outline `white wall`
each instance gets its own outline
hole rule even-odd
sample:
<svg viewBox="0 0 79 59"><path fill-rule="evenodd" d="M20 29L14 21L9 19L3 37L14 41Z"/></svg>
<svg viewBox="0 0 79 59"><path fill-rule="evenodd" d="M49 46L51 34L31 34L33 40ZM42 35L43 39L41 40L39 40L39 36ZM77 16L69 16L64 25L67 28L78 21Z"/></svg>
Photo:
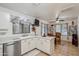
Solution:
<svg viewBox="0 0 79 59"><path fill-rule="evenodd" d="M6 35L12 35L12 23L10 21L10 15L21 16L26 16L29 20L30 18L30 22L33 23L33 21L35 18L31 16L28 16L18 12L11 10L6 8L0 7L0 29L4 29L2 28L7 29L8 29L8 31ZM36 28L37 33L36 31L37 35L40 35L41 33L41 26L37 27ZM40 25L41 23L41 22L46 23L48 22L46 21L40 20ZM31 27L30 29L32 29ZM2 36L1 34L0 36ZM32 30L31 31L32 33Z"/></svg>
<svg viewBox="0 0 79 59"><path fill-rule="evenodd" d="M9 31L6 31L6 35L11 35L12 31L12 27L11 29L12 24L10 22L10 17L8 13L0 12L0 29L7 29Z"/></svg>
<svg viewBox="0 0 79 59"><path fill-rule="evenodd" d="M9 36L12 35L12 25L10 21L10 15L20 16L24 16L24 14L19 13L5 8L1 7L0 8L0 29L8 29L8 32L7 30L6 35L3 36L9 35ZM2 36L4 35L0 35L1 36Z"/></svg>

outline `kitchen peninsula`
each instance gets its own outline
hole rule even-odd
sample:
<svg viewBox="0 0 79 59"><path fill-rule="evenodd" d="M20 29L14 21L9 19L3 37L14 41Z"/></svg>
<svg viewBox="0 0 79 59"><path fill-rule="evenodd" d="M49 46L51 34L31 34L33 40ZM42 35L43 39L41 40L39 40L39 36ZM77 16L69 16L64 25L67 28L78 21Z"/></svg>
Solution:
<svg viewBox="0 0 79 59"><path fill-rule="evenodd" d="M51 55L54 49L54 37L48 37L34 36L29 36L21 37L23 36L19 37L17 36L14 38L13 36L11 37L0 38L0 51L3 53L1 54L0 55L7 56L13 55L18 56L23 55L35 49L37 49L44 52L49 55ZM12 47L11 45L12 45L13 45ZM11 47L10 49L10 45ZM15 52L12 52L13 51Z"/></svg>

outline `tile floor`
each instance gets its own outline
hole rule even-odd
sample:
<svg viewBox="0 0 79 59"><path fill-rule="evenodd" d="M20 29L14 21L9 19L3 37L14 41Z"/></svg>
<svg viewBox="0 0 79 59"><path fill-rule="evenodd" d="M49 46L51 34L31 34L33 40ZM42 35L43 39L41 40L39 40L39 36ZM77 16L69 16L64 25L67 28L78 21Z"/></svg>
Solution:
<svg viewBox="0 0 79 59"><path fill-rule="evenodd" d="M34 56L40 53L40 51L36 49L24 55L25 56Z"/></svg>
<svg viewBox="0 0 79 59"><path fill-rule="evenodd" d="M78 48L73 45L71 44L73 43L62 41L61 45L57 45L55 48L54 53L53 51L52 56L79 56L79 48ZM38 54L36 55L38 56L47 56L47 55L41 52Z"/></svg>
<svg viewBox="0 0 79 59"><path fill-rule="evenodd" d="M79 56L79 48L78 48L73 45L72 44L72 43L64 41L63 42L62 40L61 45L57 45L52 53L52 56ZM47 56L49 55L45 54L42 52L35 49L35 50L32 51L25 55L23 56Z"/></svg>

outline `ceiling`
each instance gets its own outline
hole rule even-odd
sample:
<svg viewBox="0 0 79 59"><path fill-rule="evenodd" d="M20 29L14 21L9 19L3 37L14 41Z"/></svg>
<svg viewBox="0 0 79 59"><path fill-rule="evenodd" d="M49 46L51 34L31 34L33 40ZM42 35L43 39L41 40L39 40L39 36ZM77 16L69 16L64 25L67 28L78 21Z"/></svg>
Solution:
<svg viewBox="0 0 79 59"><path fill-rule="evenodd" d="M78 16L79 14L79 4L75 3L0 3L0 6L3 7L16 11L24 14L27 15L31 16L45 20L57 20L55 19L57 16L58 15L60 14L60 18L64 18L63 19L65 18Z"/></svg>

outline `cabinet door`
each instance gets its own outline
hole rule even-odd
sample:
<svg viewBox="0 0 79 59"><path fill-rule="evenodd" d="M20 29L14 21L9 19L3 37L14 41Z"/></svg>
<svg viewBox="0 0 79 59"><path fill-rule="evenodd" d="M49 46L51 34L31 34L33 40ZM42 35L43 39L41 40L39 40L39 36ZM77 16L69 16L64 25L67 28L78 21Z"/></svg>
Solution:
<svg viewBox="0 0 79 59"><path fill-rule="evenodd" d="M28 47L29 51L33 49L32 39L28 39Z"/></svg>
<svg viewBox="0 0 79 59"><path fill-rule="evenodd" d="M52 40L54 39L50 40L46 39L48 40L43 40L43 47L44 47L43 51L51 55L53 53L54 49L54 40Z"/></svg>
<svg viewBox="0 0 79 59"><path fill-rule="evenodd" d="M50 40L46 40L44 39L43 43L43 47L44 47L43 51L49 54L50 54Z"/></svg>
<svg viewBox="0 0 79 59"><path fill-rule="evenodd" d="M23 54L35 48L33 39L31 38L23 40L21 42L21 54Z"/></svg>
<svg viewBox="0 0 79 59"><path fill-rule="evenodd" d="M3 50L2 45L0 45L0 56L2 56Z"/></svg>
<svg viewBox="0 0 79 59"><path fill-rule="evenodd" d="M21 43L21 54L23 54L27 52L28 50L29 52L28 41L27 39L24 40L22 40Z"/></svg>
<svg viewBox="0 0 79 59"><path fill-rule="evenodd" d="M21 41L15 41L14 46L14 56L20 56L21 54Z"/></svg>
<svg viewBox="0 0 79 59"><path fill-rule="evenodd" d="M41 39L37 39L36 42L35 46L36 44L36 48L40 49L41 51L42 47L42 43Z"/></svg>
<svg viewBox="0 0 79 59"><path fill-rule="evenodd" d="M36 44L35 43L35 39L33 38L32 37L30 41L29 39L29 44L28 42L29 48L30 50L34 49Z"/></svg>
<svg viewBox="0 0 79 59"><path fill-rule="evenodd" d="M49 54L50 54L50 40L49 40L42 38L42 40L40 40L40 50L41 50Z"/></svg>
<svg viewBox="0 0 79 59"><path fill-rule="evenodd" d="M54 43L54 39L53 38L50 42L50 49L51 55L54 51L55 45Z"/></svg>
<svg viewBox="0 0 79 59"><path fill-rule="evenodd" d="M37 48L39 40L38 38L33 38L32 42L33 46L33 48Z"/></svg>

